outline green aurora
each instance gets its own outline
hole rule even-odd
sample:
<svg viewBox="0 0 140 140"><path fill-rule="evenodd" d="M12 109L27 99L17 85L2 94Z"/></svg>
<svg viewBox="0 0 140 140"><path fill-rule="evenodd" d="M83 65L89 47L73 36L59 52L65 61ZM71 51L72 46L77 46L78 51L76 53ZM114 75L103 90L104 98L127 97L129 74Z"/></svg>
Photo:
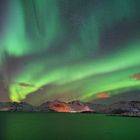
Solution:
<svg viewBox="0 0 140 140"><path fill-rule="evenodd" d="M139 8L140 2L136 0L55 0L14 0L5 2L5 10L3 18L1 18L4 24L0 27L2 31L0 34L0 68L1 80L4 80L7 87L10 100L17 101L25 100L33 104L39 104L47 100L52 100L57 99L65 101L70 101L75 99L87 101L96 99L96 94L105 92L111 97L120 94L124 91L136 89L140 89L140 81L138 78L134 78L133 75L140 73L140 10ZM24 86L18 83L29 83L34 86Z"/></svg>

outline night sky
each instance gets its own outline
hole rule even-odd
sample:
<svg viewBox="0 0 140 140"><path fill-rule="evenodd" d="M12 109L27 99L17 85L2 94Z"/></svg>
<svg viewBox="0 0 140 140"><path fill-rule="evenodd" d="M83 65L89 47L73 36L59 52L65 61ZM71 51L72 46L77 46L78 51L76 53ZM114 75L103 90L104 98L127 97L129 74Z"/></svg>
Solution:
<svg viewBox="0 0 140 140"><path fill-rule="evenodd" d="M115 96L120 95L128 91L130 96L130 91L136 90L140 91L140 6L140 0L10 0L0 0L0 100L22 101L23 100L33 104L39 104L49 100L54 100L56 99L64 101L78 100L87 101L95 100L99 98L111 98Z"/></svg>

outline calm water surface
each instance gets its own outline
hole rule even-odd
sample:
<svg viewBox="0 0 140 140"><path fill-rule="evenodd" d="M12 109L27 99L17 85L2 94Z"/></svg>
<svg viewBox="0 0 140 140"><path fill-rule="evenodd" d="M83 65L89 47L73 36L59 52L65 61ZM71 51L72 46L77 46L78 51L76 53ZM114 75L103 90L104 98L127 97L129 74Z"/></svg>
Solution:
<svg viewBox="0 0 140 140"><path fill-rule="evenodd" d="M140 118L118 117L114 117L101 115L89 114L76 114L54 113L15 113L1 112L0 115L0 140L55 140L139 140L140 138Z"/></svg>

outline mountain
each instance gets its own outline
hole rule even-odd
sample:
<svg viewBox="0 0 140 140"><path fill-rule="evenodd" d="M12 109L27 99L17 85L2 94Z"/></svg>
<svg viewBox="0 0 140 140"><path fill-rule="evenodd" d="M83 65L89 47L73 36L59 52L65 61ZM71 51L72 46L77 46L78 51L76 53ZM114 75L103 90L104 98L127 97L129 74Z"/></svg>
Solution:
<svg viewBox="0 0 140 140"><path fill-rule="evenodd" d="M103 104L97 104L91 103L87 103L88 107L92 110L97 113L106 113L110 112L111 108L109 105Z"/></svg>
<svg viewBox="0 0 140 140"><path fill-rule="evenodd" d="M140 101L119 101L121 102L114 103L110 105L111 111L108 113L115 114L130 115L140 115Z"/></svg>
<svg viewBox="0 0 140 140"><path fill-rule="evenodd" d="M29 112L36 111L36 107L33 106L25 102L19 102L21 103L13 102L0 102L0 111L10 111L25 112Z"/></svg>
<svg viewBox="0 0 140 140"><path fill-rule="evenodd" d="M55 101L49 101L44 103L39 106L33 106L25 102L19 102L21 103L13 102L0 102L0 111L4 111L19 112L67 112L71 113L74 112L81 113L86 112L95 113L112 114L117 115L134 116L140 116L140 101L120 101L109 105L103 104L96 104L87 102L75 101L74 101L67 103L57 100L53 100Z"/></svg>
<svg viewBox="0 0 140 140"><path fill-rule="evenodd" d="M68 103L71 109L71 112L93 112L94 110L89 107L88 104L77 100L75 101L73 101Z"/></svg>
<svg viewBox="0 0 140 140"><path fill-rule="evenodd" d="M12 103L10 102L0 102L0 111L10 111L12 108Z"/></svg>
<svg viewBox="0 0 140 140"><path fill-rule="evenodd" d="M67 103L57 100L53 100L55 101L49 101L44 103L39 106L33 106L25 102L19 102L21 103L13 102L0 102L0 111L11 111L26 112L30 112L34 111L41 112L93 112L93 110L89 108L88 104L78 101L75 101Z"/></svg>
<svg viewBox="0 0 140 140"><path fill-rule="evenodd" d="M51 111L60 112L71 112L71 110L70 106L66 103L58 100L53 100L55 101L50 101L40 106L44 107L47 106Z"/></svg>

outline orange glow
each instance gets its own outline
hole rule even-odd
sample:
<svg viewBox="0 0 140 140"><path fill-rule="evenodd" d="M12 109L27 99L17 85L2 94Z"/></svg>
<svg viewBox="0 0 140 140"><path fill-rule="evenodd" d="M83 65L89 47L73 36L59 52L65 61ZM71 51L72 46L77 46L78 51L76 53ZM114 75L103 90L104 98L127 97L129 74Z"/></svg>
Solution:
<svg viewBox="0 0 140 140"><path fill-rule="evenodd" d="M51 102L50 104L49 102L49 107L53 110L59 112L70 112L71 111L70 107L66 104L62 102Z"/></svg>
<svg viewBox="0 0 140 140"><path fill-rule="evenodd" d="M111 96L109 94L104 92L105 93L100 93L96 94L96 97L99 98L109 98Z"/></svg>
<svg viewBox="0 0 140 140"><path fill-rule="evenodd" d="M135 74L131 77L136 80L140 80L140 73L136 73L138 74Z"/></svg>

